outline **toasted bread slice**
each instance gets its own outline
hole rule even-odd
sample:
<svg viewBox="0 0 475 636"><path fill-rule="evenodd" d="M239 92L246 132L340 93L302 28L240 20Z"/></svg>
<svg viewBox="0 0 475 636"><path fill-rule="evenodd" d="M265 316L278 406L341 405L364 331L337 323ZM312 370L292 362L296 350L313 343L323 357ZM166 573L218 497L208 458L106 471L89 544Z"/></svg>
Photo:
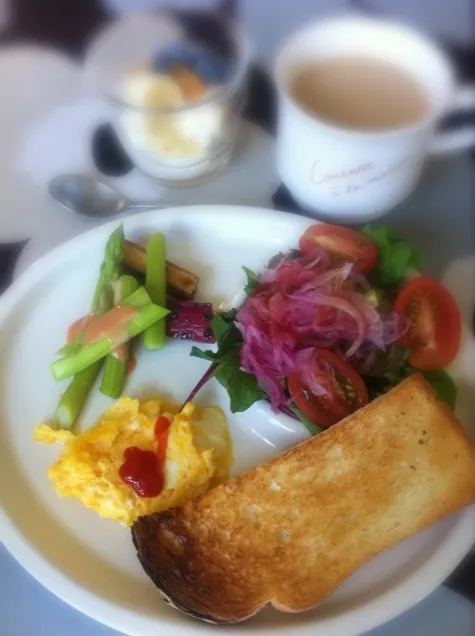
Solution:
<svg viewBox="0 0 475 636"><path fill-rule="evenodd" d="M191 501L183 507L139 519L133 527L133 537L142 565L159 589L167 602L196 617L213 622L238 622L250 617L267 604L288 612L297 612L311 608L331 594L347 577L368 560L475 500L475 445L451 412L435 399L433 392L420 375L413 375L390 392L321 434L276 458Z"/></svg>

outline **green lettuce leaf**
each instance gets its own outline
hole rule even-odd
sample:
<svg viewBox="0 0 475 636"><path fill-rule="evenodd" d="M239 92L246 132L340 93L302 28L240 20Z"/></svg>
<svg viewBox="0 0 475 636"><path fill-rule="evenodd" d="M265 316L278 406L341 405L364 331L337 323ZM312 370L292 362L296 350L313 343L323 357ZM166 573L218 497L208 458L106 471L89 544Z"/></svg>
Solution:
<svg viewBox="0 0 475 636"><path fill-rule="evenodd" d="M420 269L423 261L421 254L416 250L414 250L406 240L398 236L391 230L385 227L373 229L368 225L363 228L362 232L371 238L378 248L379 252L378 264L372 272L373 284L390 285L401 283L408 268Z"/></svg>
<svg viewBox="0 0 475 636"><path fill-rule="evenodd" d="M457 389L454 381L450 375L444 370L433 370L431 371L418 371L423 375L426 380L432 387L436 393L438 399L448 405L453 410L455 409L457 394ZM418 370L413 369L413 373Z"/></svg>
<svg viewBox="0 0 475 636"><path fill-rule="evenodd" d="M245 284L244 290L247 295L251 294L254 290L258 287L260 278L259 275L254 272L249 268L243 265L243 269L246 275L247 279L246 286Z"/></svg>
<svg viewBox="0 0 475 636"><path fill-rule="evenodd" d="M257 401L261 399L265 398L265 394L259 386L255 377L247 373L240 369L240 360L239 351L231 351L220 360L218 367L215 373L215 377L227 391L230 399L230 408L232 413L245 411Z"/></svg>
<svg viewBox="0 0 475 636"><path fill-rule="evenodd" d="M193 346L190 356L196 357L207 360L217 366L213 375L228 392L230 400L230 408L232 413L245 411L257 401L264 398L265 394L259 386L255 377L240 369L240 350L242 343L242 337L234 322L238 311L234 309L227 312L217 312L211 323L212 328L218 344L218 350L215 352L211 350L202 350Z"/></svg>
<svg viewBox="0 0 475 636"><path fill-rule="evenodd" d="M455 409L457 394L457 388L455 383L451 376L444 370L424 371L414 368L406 361L398 367L390 368L377 376L371 377L366 376L363 378L367 387L370 401L387 392L411 375L415 373L420 373L431 386L434 390L438 399L446 404L453 410Z"/></svg>

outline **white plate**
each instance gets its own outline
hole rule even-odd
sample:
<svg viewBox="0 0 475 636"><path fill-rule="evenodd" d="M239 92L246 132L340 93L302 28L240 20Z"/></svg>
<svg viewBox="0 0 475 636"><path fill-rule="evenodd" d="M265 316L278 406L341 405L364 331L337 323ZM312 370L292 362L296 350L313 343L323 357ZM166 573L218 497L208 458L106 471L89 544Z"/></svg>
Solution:
<svg viewBox="0 0 475 636"><path fill-rule="evenodd" d="M65 384L53 382L48 366L63 339L68 324L88 309L107 237L117 224L113 222L76 238L38 261L9 289L0 301L0 493L3 509L1 520L2 538L7 548L34 577L66 602L99 621L134 636L164 633L170 636L209 632L228 635L228 629L194 622L165 605L139 565L128 530L83 508L78 502L58 499L46 477L47 467L57 456L58 448L33 444L31 436L34 426L52 411ZM463 557L475 539L475 510L474 506L374 559L343 584L337 592L316 610L295 616L267 610L237 629L256 635L271 630L282 634L350 636L372 628L410 607L440 584ZM301 233L312 221L296 216L261 209L202 206L159 211L131 217L124 221L127 237L140 242L157 229L166 232L169 258L201 275L199 298L230 304L243 286L242 264L259 269L275 252L295 245ZM206 362L189 357L189 344L173 341L162 353L140 352L137 369L126 388L129 395L159 394L181 402L206 368ZM304 428L288 419L272 417L266 405L256 405L249 412L229 417L237 460L236 471L241 471L264 460L306 437ZM463 350L452 370L460 387L458 415L468 425L475 412L474 341L466 334ZM218 403L227 410L227 396L218 384L212 381L199 395L200 403ZM96 391L81 420L86 426L91 424L110 402Z"/></svg>

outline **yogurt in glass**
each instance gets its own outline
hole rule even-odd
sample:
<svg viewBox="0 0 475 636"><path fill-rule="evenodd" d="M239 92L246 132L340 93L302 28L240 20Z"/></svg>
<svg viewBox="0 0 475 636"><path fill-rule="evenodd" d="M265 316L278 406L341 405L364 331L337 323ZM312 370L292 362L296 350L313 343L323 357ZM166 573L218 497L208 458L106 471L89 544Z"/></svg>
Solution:
<svg viewBox="0 0 475 636"><path fill-rule="evenodd" d="M204 59L200 58L200 47L187 39L178 26L159 14L142 15L120 21L105 31L91 47L87 62L88 74L99 83L111 106L112 120L121 143L136 166L157 179L174 185L185 185L216 172L229 162L235 143L243 104L246 74L249 61L249 48L243 35L229 27L229 32L234 50L225 74L216 71L205 57L209 53L203 49ZM137 20L145 20L147 28L138 28ZM113 52L119 47L121 54L117 57ZM126 22L133 23L127 33ZM128 47L129 55L124 52L124 47Z"/></svg>

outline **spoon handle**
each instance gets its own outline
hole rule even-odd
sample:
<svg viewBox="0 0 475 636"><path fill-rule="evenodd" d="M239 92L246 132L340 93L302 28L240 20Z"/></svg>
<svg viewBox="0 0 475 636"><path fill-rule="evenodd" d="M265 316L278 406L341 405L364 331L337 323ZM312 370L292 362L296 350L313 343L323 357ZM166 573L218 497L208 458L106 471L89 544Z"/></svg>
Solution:
<svg viewBox="0 0 475 636"><path fill-rule="evenodd" d="M144 203L135 202L129 203L123 208L123 211L146 210L162 209L170 206L166 203L160 202L152 203L154 202Z"/></svg>

